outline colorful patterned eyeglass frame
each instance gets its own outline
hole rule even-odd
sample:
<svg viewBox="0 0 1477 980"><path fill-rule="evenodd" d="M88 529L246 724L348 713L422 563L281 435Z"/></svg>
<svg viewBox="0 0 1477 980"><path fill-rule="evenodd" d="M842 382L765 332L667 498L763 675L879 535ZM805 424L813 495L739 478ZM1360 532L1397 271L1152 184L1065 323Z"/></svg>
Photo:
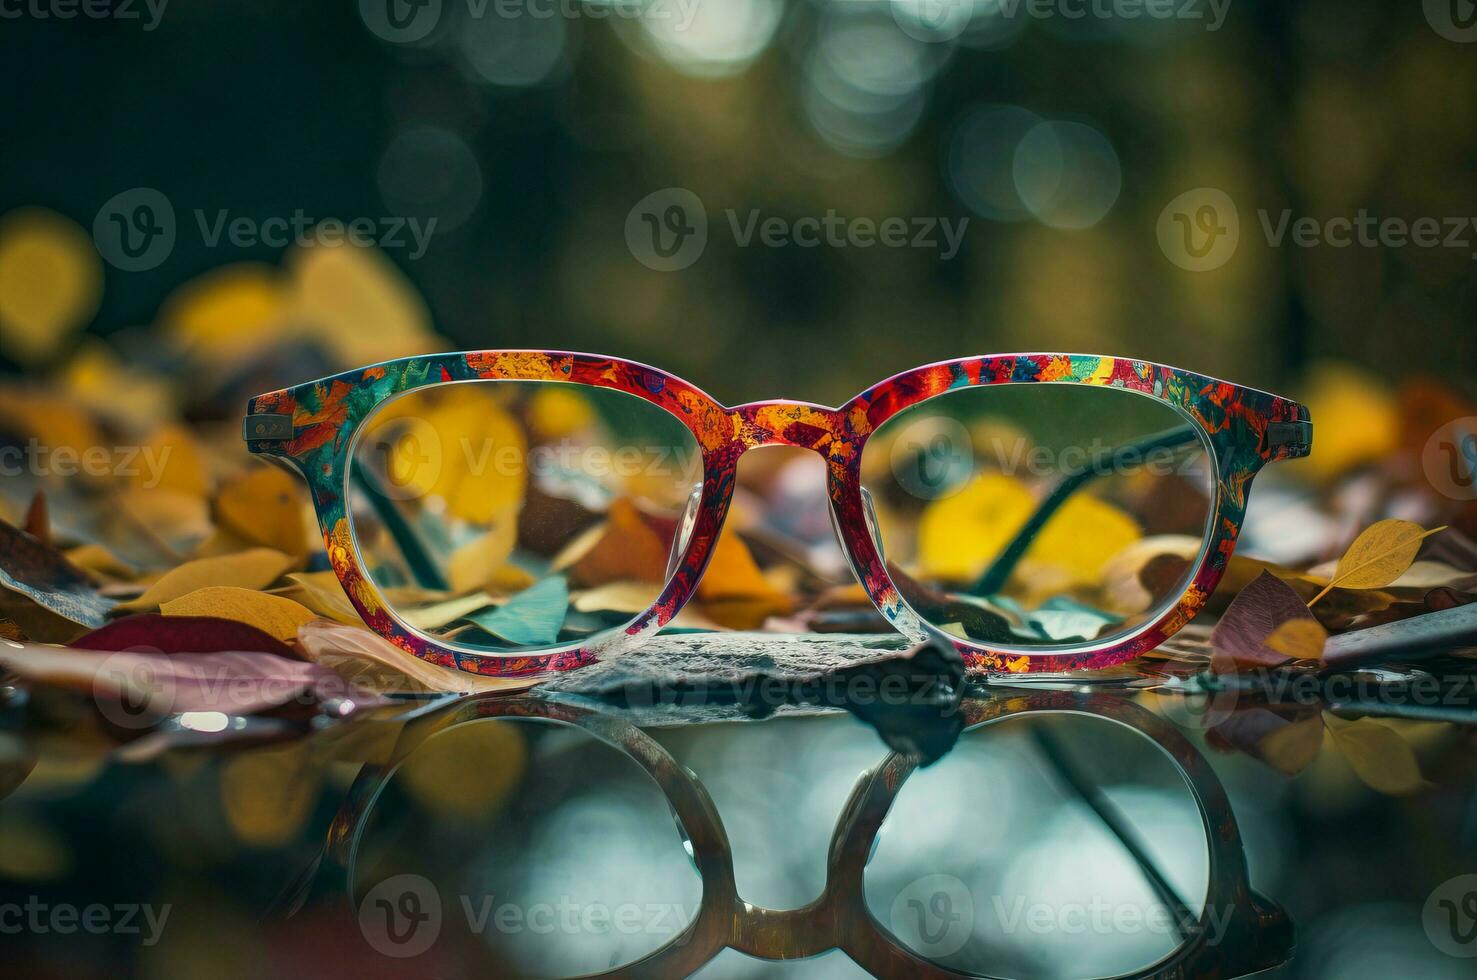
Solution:
<svg viewBox="0 0 1477 980"><path fill-rule="evenodd" d="M293 465L309 485L330 562L353 605L370 627L413 655L437 664L486 675L529 677L585 665L629 651L672 620L695 591L726 519L741 454L765 446L799 446L826 459L831 512L845 554L872 602L910 640L944 639L959 651L969 669L981 672L1059 672L1115 666L1153 648L1186 624L1202 608L1226 569L1240 530L1252 480L1266 462L1308 455L1313 432L1307 408L1285 398L1151 362L1094 355L1042 353L993 355L945 361L905 371L864 391L838 409L781 399L726 407L686 381L646 365L617 358L558 351L498 350L417 356L373 365L251 399L243 426L249 450ZM347 509L350 462L359 430L381 402L427 386L479 380L543 381L615 389L644 399L674 415L692 433L700 446L704 480L696 522L686 546L654 604L625 625L582 642L537 650L504 653L463 649L434 639L399 620L361 566ZM885 568L869 524L861 483L861 456L868 437L893 415L930 398L965 387L1005 384L1075 384L1116 388L1145 395L1175 408L1210 451L1215 480L1213 504L1202 552L1177 601L1124 637L1065 648L1016 649L985 645L943 633L908 606ZM1009 549L985 575L997 577L1013 558ZM1053 504L1049 499L1036 519L1044 520Z"/></svg>
<svg viewBox="0 0 1477 980"><path fill-rule="evenodd" d="M634 760L665 796L704 886L699 914L667 944L632 963L586 978L661 978L690 975L727 947L764 960L796 960L839 949L873 976L952 980L986 975L958 972L919 956L898 940L867 904L864 876L882 825L918 765L915 758L894 752L858 778L832 832L824 892L809 905L789 911L753 906L739 895L733 853L721 817L706 788L656 741L616 710L535 693L510 696L484 695L438 704L406 723L386 761L364 764L332 821L318 857L278 897L271 915L289 919L311 902L325 901L353 921L365 897L359 877L361 846L377 801L397 772L417 750L434 751L434 737L462 724L491 719L538 721L576 727ZM1199 913L1161 879L1149 881L1181 927L1180 944L1162 959L1115 980L1167 980L1184 977L1236 977L1267 970L1288 960L1294 945L1293 925L1279 906L1252 889L1235 813L1213 768L1174 725L1132 701L1105 692L1001 689L985 697L964 697L957 708L964 732L984 729L1010 718L1082 715L1138 734L1162 753L1189 789L1206 835L1208 887ZM1215 936L1211 915L1228 913L1223 934Z"/></svg>

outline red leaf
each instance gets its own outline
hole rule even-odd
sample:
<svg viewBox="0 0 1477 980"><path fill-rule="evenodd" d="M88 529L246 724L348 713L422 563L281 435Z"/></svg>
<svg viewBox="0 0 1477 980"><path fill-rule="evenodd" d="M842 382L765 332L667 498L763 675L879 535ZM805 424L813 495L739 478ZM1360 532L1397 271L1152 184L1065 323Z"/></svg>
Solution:
<svg viewBox="0 0 1477 980"><path fill-rule="evenodd" d="M1265 570L1236 596L1211 634L1211 645L1218 656L1228 658L1239 667L1268 667L1281 665L1291 660L1288 656L1266 647L1265 642L1280 625L1294 619L1315 619L1295 590L1289 585Z"/></svg>
<svg viewBox="0 0 1477 980"><path fill-rule="evenodd" d="M102 651L146 650L168 653L263 652L293 659L303 659L289 646L258 628L237 621L208 617L138 614L118 620L74 640L69 644L72 648Z"/></svg>

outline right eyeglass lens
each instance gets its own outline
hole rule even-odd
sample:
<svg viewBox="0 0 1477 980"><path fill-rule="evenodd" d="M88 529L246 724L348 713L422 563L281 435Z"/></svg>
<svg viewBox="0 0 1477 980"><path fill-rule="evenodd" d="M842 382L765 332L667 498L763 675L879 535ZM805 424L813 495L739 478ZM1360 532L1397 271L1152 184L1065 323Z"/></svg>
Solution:
<svg viewBox="0 0 1477 980"><path fill-rule="evenodd" d="M907 603L927 622L953 635L1005 650L1113 642L1159 616L1183 595L1209 533L1215 493L1213 456L1198 425L1163 401L1126 389L1059 383L982 385L949 391L903 410L878 427L866 444L861 461L864 502L871 510L889 574Z"/></svg>

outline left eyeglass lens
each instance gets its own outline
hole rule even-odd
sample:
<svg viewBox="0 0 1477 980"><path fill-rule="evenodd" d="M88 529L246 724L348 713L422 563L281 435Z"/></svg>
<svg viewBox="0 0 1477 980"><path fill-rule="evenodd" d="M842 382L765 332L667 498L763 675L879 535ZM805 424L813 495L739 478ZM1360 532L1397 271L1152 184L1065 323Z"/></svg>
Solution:
<svg viewBox="0 0 1477 980"><path fill-rule="evenodd" d="M582 642L625 625L656 601L684 544L684 519L693 517L702 484L701 451L691 432L676 417L640 397L613 389L549 382L491 380L453 383L419 389L384 403L367 419L357 437L350 462L348 514L361 565L399 621L442 642L475 652L518 652Z"/></svg>

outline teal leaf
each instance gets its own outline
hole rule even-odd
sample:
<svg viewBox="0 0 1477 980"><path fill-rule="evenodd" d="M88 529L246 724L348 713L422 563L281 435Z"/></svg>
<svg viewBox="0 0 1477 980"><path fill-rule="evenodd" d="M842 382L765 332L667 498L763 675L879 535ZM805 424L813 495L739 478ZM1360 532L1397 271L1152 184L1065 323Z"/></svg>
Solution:
<svg viewBox="0 0 1477 980"><path fill-rule="evenodd" d="M536 583L510 599L500 607L470 615L468 619L488 632L511 644L518 646L535 646L548 645L556 642L568 609L568 590L564 577L554 576Z"/></svg>

